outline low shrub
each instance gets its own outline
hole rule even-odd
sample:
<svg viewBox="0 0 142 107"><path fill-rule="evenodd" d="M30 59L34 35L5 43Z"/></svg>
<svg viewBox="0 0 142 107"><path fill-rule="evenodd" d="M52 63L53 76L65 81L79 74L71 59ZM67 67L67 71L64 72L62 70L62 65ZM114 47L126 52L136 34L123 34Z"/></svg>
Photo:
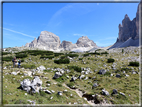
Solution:
<svg viewBox="0 0 142 107"><path fill-rule="evenodd" d="M60 59L63 59L68 57L64 55L63 57L62 55Z"/></svg>
<svg viewBox="0 0 142 107"><path fill-rule="evenodd" d="M28 104L28 101L19 99L20 100L16 100L15 104Z"/></svg>
<svg viewBox="0 0 142 107"><path fill-rule="evenodd" d="M35 65L23 64L20 66L26 68L24 69L30 68L28 69L33 69L37 67Z"/></svg>
<svg viewBox="0 0 142 107"><path fill-rule="evenodd" d="M39 50L27 50L27 54L28 53L31 55L37 56L38 55L43 55L41 56L46 55L51 55L55 54L51 51L47 51Z"/></svg>
<svg viewBox="0 0 142 107"><path fill-rule="evenodd" d="M129 66L134 66L138 67L139 66L139 62L129 62Z"/></svg>
<svg viewBox="0 0 142 107"><path fill-rule="evenodd" d="M47 58L51 59L55 57L53 56L41 56L40 59Z"/></svg>
<svg viewBox="0 0 142 107"><path fill-rule="evenodd" d="M54 79L58 82L64 82L68 79L64 76L60 77L56 79Z"/></svg>
<svg viewBox="0 0 142 107"><path fill-rule="evenodd" d="M2 56L3 55L11 54L9 52L2 52Z"/></svg>
<svg viewBox="0 0 142 107"><path fill-rule="evenodd" d="M50 70L42 70L45 72L50 72Z"/></svg>
<svg viewBox="0 0 142 107"><path fill-rule="evenodd" d="M27 57L27 54L18 54L17 53L16 58L23 58Z"/></svg>
<svg viewBox="0 0 142 107"><path fill-rule="evenodd" d="M64 53L54 53L54 56L64 55Z"/></svg>
<svg viewBox="0 0 142 107"><path fill-rule="evenodd" d="M44 97L46 96L46 93L44 91L40 91L40 95Z"/></svg>
<svg viewBox="0 0 142 107"><path fill-rule="evenodd" d="M69 64L70 62L71 61L67 58L64 59L54 60L54 63L59 64Z"/></svg>
<svg viewBox="0 0 142 107"><path fill-rule="evenodd" d="M73 58L74 57L78 57L80 55L76 54L67 54L65 55Z"/></svg>
<svg viewBox="0 0 142 107"><path fill-rule="evenodd" d="M8 101L3 99L3 104L8 104Z"/></svg>
<svg viewBox="0 0 142 107"><path fill-rule="evenodd" d="M81 67L75 66L68 66L68 69L73 69L78 72L81 72Z"/></svg>
<svg viewBox="0 0 142 107"><path fill-rule="evenodd" d="M46 83L51 84L51 81L47 81Z"/></svg>
<svg viewBox="0 0 142 107"><path fill-rule="evenodd" d="M24 62L24 59L21 59L21 62Z"/></svg>
<svg viewBox="0 0 142 107"><path fill-rule="evenodd" d="M83 54L84 57L89 56L89 53L85 53L87 54Z"/></svg>
<svg viewBox="0 0 142 107"><path fill-rule="evenodd" d="M115 60L111 58L110 57L107 61L107 63L113 63Z"/></svg>
<svg viewBox="0 0 142 107"><path fill-rule="evenodd" d="M101 54L109 54L109 53L105 51L106 52L101 52Z"/></svg>
<svg viewBox="0 0 142 107"><path fill-rule="evenodd" d="M72 89L75 89L77 87L75 87L73 82L71 82L66 85Z"/></svg>
<svg viewBox="0 0 142 107"><path fill-rule="evenodd" d="M2 61L12 61L13 57L11 56L7 56L9 57L4 57L3 56Z"/></svg>
<svg viewBox="0 0 142 107"><path fill-rule="evenodd" d="M79 60L82 60L84 58L79 58Z"/></svg>
<svg viewBox="0 0 142 107"><path fill-rule="evenodd" d="M38 99L39 104L42 104L43 103L43 99Z"/></svg>
<svg viewBox="0 0 142 107"><path fill-rule="evenodd" d="M58 83L57 85L60 87L62 87L62 84Z"/></svg>

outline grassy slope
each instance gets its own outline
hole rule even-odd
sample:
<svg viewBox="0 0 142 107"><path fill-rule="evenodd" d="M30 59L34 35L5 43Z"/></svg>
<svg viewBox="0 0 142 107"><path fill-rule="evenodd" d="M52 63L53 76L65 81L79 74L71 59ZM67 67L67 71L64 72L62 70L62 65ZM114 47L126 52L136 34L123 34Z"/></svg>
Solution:
<svg viewBox="0 0 142 107"><path fill-rule="evenodd" d="M132 104L139 103L139 74L131 74L131 70L127 71L128 76L127 78L124 76L120 78L116 78L114 73L113 72L114 76L106 75L100 75L96 73L101 69L108 69L110 73L111 73L116 70L112 70L110 66L113 64L111 63L106 63L107 62L107 58L114 58L115 60L117 71L122 69L119 67L124 67L131 68L131 67L127 65L129 64L127 60L122 61L121 59L130 56L137 56L134 54L126 54L128 55L124 56L121 54L115 53L107 55L103 55L96 57L93 54L89 57L84 57L83 60L87 63L85 64L82 63L82 60L78 60L78 58L75 58L76 61L69 64L56 64L55 65L54 60L47 60L39 59L40 55L36 56L32 56L28 55L28 57L24 59L27 60L31 57L32 61L24 62L21 64L33 64L37 67L41 65L45 66L47 68L67 68L68 65L77 65L77 66L86 68L87 67L91 68L92 74L84 75L91 78L95 76L97 77L93 80L94 79L82 80L77 80L73 83L77 88L83 90L87 93L91 94L95 94L97 93L103 97L101 98L107 99L109 103L110 101L115 104ZM84 99L80 98L75 92L70 90L62 85L60 87L58 84L63 84L63 83L67 84L70 83L70 79L65 78L66 80L62 82L61 83L51 78L54 76L55 72L48 71L44 71L44 74L35 74L38 75L43 75L44 77L48 77L48 78L51 82L51 86L46 88L49 90L54 90L55 92L54 94L45 94L45 96L41 96L38 94L32 95L28 94L27 96L25 95L26 91L24 91L17 89L20 85L20 81L27 78L32 79L34 78L32 77L24 76L22 79L21 75L15 75L17 76L11 75L5 75L6 72L9 73L20 70L21 74L24 70L29 70L27 69L23 69L13 68L11 69L3 70L3 77L4 75L3 82L3 98L5 102L6 103L10 104L14 104L18 102L20 98L23 102L21 103L28 103L27 100L36 100L36 104L67 104L70 102L72 103L77 102L78 104L82 104L87 103ZM104 88L111 94L113 89L117 89L119 93L120 92L121 92L125 93L126 97L119 95L109 96L109 97L101 95L100 91ZM66 89L67 90L69 91L67 93L63 93L63 96L58 96L57 93L58 91L62 91ZM73 75L77 74L79 75L81 74L73 70L71 70L72 72L63 76L66 77L66 75ZM9 65L12 66L12 62L4 62L4 63L3 67L7 66L9 69ZM92 89L92 84L97 82L100 85L96 88ZM43 82L43 87L46 87L46 83L47 79L42 78L40 78ZM138 71L138 67L134 67L134 71ZM54 99L50 100L50 98L52 95ZM73 97L70 97L70 94L73 94ZM105 64L106 66L107 67L102 66ZM98 70L95 73L94 70ZM122 74L122 71L118 73ZM88 83L89 80L92 83ZM53 84L53 83L57 83L57 84ZM37 64L33 63L36 62ZM7 56L9 55L4 55ZM12 95L9 94L11 93Z"/></svg>

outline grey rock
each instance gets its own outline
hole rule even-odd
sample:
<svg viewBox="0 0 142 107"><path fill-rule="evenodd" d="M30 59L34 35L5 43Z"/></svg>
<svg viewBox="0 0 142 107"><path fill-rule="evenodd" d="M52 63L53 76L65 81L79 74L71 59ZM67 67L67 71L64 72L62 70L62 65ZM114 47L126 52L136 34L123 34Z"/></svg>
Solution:
<svg viewBox="0 0 142 107"><path fill-rule="evenodd" d="M60 91L59 90L58 95L62 96L63 94L62 93L64 92Z"/></svg>
<svg viewBox="0 0 142 107"><path fill-rule="evenodd" d="M109 92L104 89L102 91L103 96L104 95L105 95L109 96Z"/></svg>
<svg viewBox="0 0 142 107"><path fill-rule="evenodd" d="M45 93L52 94L49 90L45 90Z"/></svg>
<svg viewBox="0 0 142 107"><path fill-rule="evenodd" d="M13 72L10 74L17 75L17 72Z"/></svg>
<svg viewBox="0 0 142 107"><path fill-rule="evenodd" d="M31 81L29 79L25 79L20 83L22 88L22 89L28 92L31 90L31 86L30 88L31 84Z"/></svg>
<svg viewBox="0 0 142 107"><path fill-rule="evenodd" d="M126 77L129 77L129 75L125 74Z"/></svg>
<svg viewBox="0 0 142 107"><path fill-rule="evenodd" d="M117 89L113 89L112 95L113 94L117 94L118 93Z"/></svg>
<svg viewBox="0 0 142 107"><path fill-rule="evenodd" d="M120 74L116 74L116 77L120 78L122 76Z"/></svg>
<svg viewBox="0 0 142 107"><path fill-rule="evenodd" d="M38 76L35 76L33 80L32 79L32 83L29 79L25 79L20 83L22 88L22 89L28 92L31 90L33 93L38 92L38 94L40 89L41 89L42 82L39 78Z"/></svg>
<svg viewBox="0 0 142 107"><path fill-rule="evenodd" d="M91 79L95 79L97 77L95 76Z"/></svg>
<svg viewBox="0 0 142 107"><path fill-rule="evenodd" d="M100 70L99 70L98 74L105 74L106 72L106 70L102 69Z"/></svg>
<svg viewBox="0 0 142 107"><path fill-rule="evenodd" d="M91 40L86 36L81 36L83 37L80 37L77 41L76 45L79 47L89 47L94 46L92 47L97 47L97 45Z"/></svg>
<svg viewBox="0 0 142 107"><path fill-rule="evenodd" d="M75 81L77 78L78 77L72 76L71 81Z"/></svg>
<svg viewBox="0 0 142 107"><path fill-rule="evenodd" d="M87 77L83 80L87 80L89 78Z"/></svg>
<svg viewBox="0 0 142 107"><path fill-rule="evenodd" d="M72 44L72 42L66 41L62 41L62 42L59 47L60 48L64 49L65 50L71 51L72 49L77 48L77 45L76 44Z"/></svg>
<svg viewBox="0 0 142 107"><path fill-rule="evenodd" d="M2 68L5 69L7 69L7 67Z"/></svg>
<svg viewBox="0 0 142 107"><path fill-rule="evenodd" d="M125 47L132 46L139 46L139 4L138 6L137 12L136 14L136 18L135 18L131 21L127 14L125 16L122 22L122 24L123 25L119 24L119 37L117 39L116 43L108 49L115 48Z"/></svg>
<svg viewBox="0 0 142 107"><path fill-rule="evenodd" d="M77 78L81 79L85 77L85 75L81 75Z"/></svg>
<svg viewBox="0 0 142 107"><path fill-rule="evenodd" d="M37 71L38 70L42 71L46 69L42 64L41 66L37 67Z"/></svg>
<svg viewBox="0 0 142 107"><path fill-rule="evenodd" d="M53 93L55 93L55 91L53 90L50 91Z"/></svg>
<svg viewBox="0 0 142 107"><path fill-rule="evenodd" d="M97 83L94 83L93 86L94 87L96 88L98 85Z"/></svg>
<svg viewBox="0 0 142 107"><path fill-rule="evenodd" d="M52 50L50 49L57 50L58 49L60 45L60 41L59 37L52 33L47 31L42 31L40 35L36 41L36 37L31 43L28 43L24 46L26 47L39 48L43 49Z"/></svg>
<svg viewBox="0 0 142 107"><path fill-rule="evenodd" d="M62 76L63 75L59 72L56 72L53 78L56 79Z"/></svg>
<svg viewBox="0 0 142 107"><path fill-rule="evenodd" d="M118 92L122 95L125 96L125 94L121 92Z"/></svg>

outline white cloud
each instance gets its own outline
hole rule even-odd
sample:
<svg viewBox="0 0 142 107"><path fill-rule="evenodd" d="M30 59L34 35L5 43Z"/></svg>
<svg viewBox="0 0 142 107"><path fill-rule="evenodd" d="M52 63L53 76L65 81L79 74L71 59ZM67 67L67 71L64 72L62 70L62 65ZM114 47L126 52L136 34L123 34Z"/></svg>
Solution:
<svg viewBox="0 0 142 107"><path fill-rule="evenodd" d="M80 34L72 34L75 36L84 36L86 35Z"/></svg>
<svg viewBox="0 0 142 107"><path fill-rule="evenodd" d="M31 38L35 38L35 37L22 33L17 31L5 28L2 29L9 31L20 34L24 36L30 37Z"/></svg>
<svg viewBox="0 0 142 107"><path fill-rule="evenodd" d="M49 27L51 25L56 25L53 23L59 23L59 21L64 21L65 19L69 19L67 18L71 16L75 17L86 14L90 12L95 10L94 6L96 5L93 3L69 3L57 11L55 13L51 18L48 23Z"/></svg>

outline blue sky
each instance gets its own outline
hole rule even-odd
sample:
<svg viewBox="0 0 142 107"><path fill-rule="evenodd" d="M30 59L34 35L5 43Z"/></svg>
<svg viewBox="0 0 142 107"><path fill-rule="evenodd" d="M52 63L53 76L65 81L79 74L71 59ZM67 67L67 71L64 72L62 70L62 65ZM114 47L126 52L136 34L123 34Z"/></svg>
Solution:
<svg viewBox="0 0 142 107"><path fill-rule="evenodd" d="M136 17L137 7L138 7L138 3L3 3L3 48L9 47L13 47L17 46L20 47L25 44L31 42L34 38L38 38L38 36L40 36L41 31L48 31L53 33L59 36L61 43L63 40L70 41L73 43L76 43L78 39L82 36L88 36L88 38L94 41L97 45L98 46L107 46L111 45L115 43L118 36L118 30L119 32L118 25L123 22L122 21L124 18L125 14L129 14L128 15L131 20Z"/></svg>

